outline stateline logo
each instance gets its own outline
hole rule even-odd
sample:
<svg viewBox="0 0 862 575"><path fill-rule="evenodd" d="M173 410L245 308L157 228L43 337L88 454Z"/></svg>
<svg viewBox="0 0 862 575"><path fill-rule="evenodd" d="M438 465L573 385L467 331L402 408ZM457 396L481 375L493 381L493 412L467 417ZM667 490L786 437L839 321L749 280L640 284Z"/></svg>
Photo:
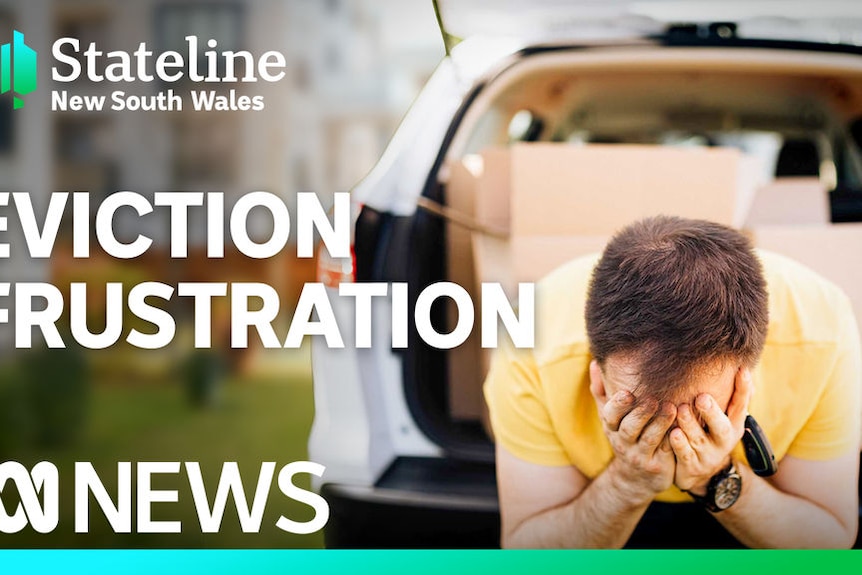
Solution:
<svg viewBox="0 0 862 575"><path fill-rule="evenodd" d="M283 496L309 506L315 512L312 520L299 522L280 515L275 524L279 530L296 534L310 534L322 529L329 519L329 506L319 494L294 486L293 477L298 474L310 474L321 478L325 468L321 465L307 461L297 461L283 466L276 476L276 462L262 462L251 501L247 498L237 462L224 462L216 489L208 490L203 479L200 464L195 462L117 462L116 496L112 498L91 462L76 462L74 469L74 489L75 533L88 533L90 522L90 500L93 499L115 533L180 533L183 529L181 522L154 520L152 510L153 503L165 504L178 501L178 490L153 488L153 477L157 475L186 473L202 533L217 533L220 529L229 497L233 498L240 527L244 533L259 533L274 480ZM29 525L38 533L51 533L59 525L60 475L56 465L45 461L38 463L29 472L20 462L8 461L0 465L0 533L18 533ZM11 481L18 493L17 506L4 490ZM133 510L133 488L136 504ZM133 483L133 466L136 479Z"/></svg>
<svg viewBox="0 0 862 575"><path fill-rule="evenodd" d="M16 30L13 33L13 42L4 44L0 48L0 94L5 94L11 90L13 94L13 108L18 109L24 106L23 99L19 96L24 96L36 90L37 86L37 53L24 43L24 34Z"/></svg>
<svg viewBox="0 0 862 575"><path fill-rule="evenodd" d="M52 80L61 83L73 82L82 77L95 84L104 82L129 84L158 82L169 85L183 81L193 84L278 82L285 77L286 60L282 52L268 51L258 57L247 51L217 51L218 43L215 39L206 40L206 49L202 49L197 36L185 36L186 48L184 52L169 50L157 54L142 41L133 52L118 50L105 52L93 41L84 50L79 40L72 38L61 38L54 42L52 52L56 65L51 67ZM66 90L55 90L52 94L52 111L78 110L99 111L105 110L181 111L186 103L183 97L172 88L147 95L129 94L122 90L115 90L109 97L72 95ZM192 108L198 111L258 111L265 108L264 96L250 96L240 94L232 88L227 95L213 90L190 90Z"/></svg>
<svg viewBox="0 0 862 575"><path fill-rule="evenodd" d="M85 78L89 84L105 83L136 85L158 82L165 87L176 84L186 87L201 84L253 84L261 81L271 83L277 82L285 78L286 58L279 51L267 51L258 56L244 50L217 50L218 42L214 38L201 43L196 35L185 36L186 50L155 52L143 41L131 52L120 50L104 51L94 41L83 47L77 38L63 37L55 41L52 48L51 80L57 83L70 83ZM258 111L266 108L263 95L245 95L235 88L227 91L189 89L186 94L169 87L153 93L138 94L116 89L108 95L81 95L65 89L51 91L51 111L139 111L181 111L189 103L195 111ZM15 29L12 43L0 46L0 93L13 92L13 109L21 108L24 104L22 97L37 89L37 52L24 43L24 34Z"/></svg>

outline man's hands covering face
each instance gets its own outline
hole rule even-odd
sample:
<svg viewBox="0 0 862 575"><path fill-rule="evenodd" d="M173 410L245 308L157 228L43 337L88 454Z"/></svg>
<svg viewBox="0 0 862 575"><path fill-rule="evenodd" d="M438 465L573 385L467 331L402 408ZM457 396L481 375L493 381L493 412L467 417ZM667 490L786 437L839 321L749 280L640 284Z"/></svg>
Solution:
<svg viewBox="0 0 862 575"><path fill-rule="evenodd" d="M604 400L600 396L598 386L591 386L605 433L615 453L615 457L611 464L623 490L636 500L649 500L675 483L678 488L700 495L705 495L710 479L729 464L731 452L742 437L752 389L750 370L743 368L736 373L734 391L726 415L711 394L700 394L692 404L683 404L677 407L667 402L660 405L655 400L645 400L637 405L631 392L621 391Z"/></svg>

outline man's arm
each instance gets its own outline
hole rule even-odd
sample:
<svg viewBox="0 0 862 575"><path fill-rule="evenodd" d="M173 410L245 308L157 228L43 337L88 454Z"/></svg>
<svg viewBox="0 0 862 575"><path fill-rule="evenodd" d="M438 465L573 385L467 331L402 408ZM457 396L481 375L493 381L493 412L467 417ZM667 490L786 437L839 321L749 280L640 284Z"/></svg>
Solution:
<svg viewBox="0 0 862 575"><path fill-rule="evenodd" d="M788 456L782 459L778 474L769 480L756 476L747 466L739 466L743 479L743 491L737 503L728 510L715 514L716 519L731 533L747 546L761 548L850 548L855 541L858 525L858 497L857 488L859 464L859 452L853 452L832 461L808 461Z"/></svg>
<svg viewBox="0 0 862 575"><path fill-rule="evenodd" d="M497 471L502 523L502 547L551 548L618 548L624 545L656 494L669 487L673 479L675 461L665 436L676 415L676 409L668 403L662 406L647 402L633 409L633 397L623 391L606 402L600 412L616 456L605 470L591 482L573 466L552 467L532 464L519 459L498 444L497 451Z"/></svg>
<svg viewBox="0 0 862 575"><path fill-rule="evenodd" d="M574 467L552 467L536 465L519 459L498 445L496 451L501 507L502 531L502 547L507 548L620 548L625 544L648 506L650 501L634 503L619 493L611 473L607 471L591 482Z"/></svg>

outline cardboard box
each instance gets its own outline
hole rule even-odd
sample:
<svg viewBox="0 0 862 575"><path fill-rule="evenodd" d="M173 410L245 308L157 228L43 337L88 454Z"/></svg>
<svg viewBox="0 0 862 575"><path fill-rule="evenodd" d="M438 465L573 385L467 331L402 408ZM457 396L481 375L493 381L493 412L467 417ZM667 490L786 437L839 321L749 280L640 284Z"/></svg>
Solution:
<svg viewBox="0 0 862 575"><path fill-rule="evenodd" d="M448 354L449 408L451 417L456 420L474 420L481 417L484 407L481 384L486 374L482 370L483 361L479 330L475 329L462 345L452 349ZM473 232L463 225L449 220L446 225L447 235L447 279L465 288L474 302L478 303L478 282L476 275L473 245ZM446 189L447 207L470 220L476 219L476 195L482 161L481 157L472 157L460 162L453 162L448 166L449 178ZM487 220L500 222L501 215L495 215L491 205L479 208ZM449 325L453 327L457 319L455 304L449 303L447 311Z"/></svg>
<svg viewBox="0 0 862 575"><path fill-rule="evenodd" d="M484 151L478 156L467 156L462 163L474 177L474 190L473 197L474 209L473 213L478 223L499 230L510 231L511 212L512 208L511 195L512 186L511 179L512 162L510 150L503 148L491 148Z"/></svg>
<svg viewBox="0 0 862 575"><path fill-rule="evenodd" d="M745 227L750 228L775 225L828 225L830 221L830 210L828 192L825 185L817 177L791 177L777 179L758 188L748 214Z"/></svg>
<svg viewBox="0 0 862 575"><path fill-rule="evenodd" d="M516 300L518 292L517 285L522 282L534 282L540 279L558 267L578 257L602 252L610 236L546 236L516 237L506 240L473 234L473 249L482 282L499 282L511 301Z"/></svg>
<svg viewBox="0 0 862 575"><path fill-rule="evenodd" d="M858 265L859 254L862 254L862 224L833 224L824 226L772 226L760 228L750 231L753 241L757 247L790 257L819 273L842 288L851 300L856 318L862 336L862 266Z"/></svg>
<svg viewBox="0 0 862 575"><path fill-rule="evenodd" d="M647 145L578 145L550 144L521 144L512 146L508 160L511 164L510 192L511 216L510 230L513 237L531 236L610 235L620 228L644 217L663 214L705 219L738 227L742 226L756 188L761 183L757 160L731 148L677 148ZM499 169L499 158L486 157L485 174Z"/></svg>
<svg viewBox="0 0 862 575"><path fill-rule="evenodd" d="M477 224L509 230L509 241L473 233L477 281L499 281L509 287L520 281L534 281L571 258L602 249L607 239L621 227L647 216L665 214L708 219L741 228L760 182L757 160L730 148L678 148L644 145L598 145L578 146L550 143L515 144L510 149L490 149L464 161L472 165L470 186L456 184L465 167L453 168L450 188L471 195L472 212ZM456 199L450 194L450 207Z"/></svg>

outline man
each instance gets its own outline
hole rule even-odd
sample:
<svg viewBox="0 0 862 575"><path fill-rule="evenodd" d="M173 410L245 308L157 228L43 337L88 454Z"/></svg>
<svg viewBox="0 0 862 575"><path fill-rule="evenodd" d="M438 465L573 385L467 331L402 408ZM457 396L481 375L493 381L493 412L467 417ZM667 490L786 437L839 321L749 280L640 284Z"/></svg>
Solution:
<svg viewBox="0 0 862 575"><path fill-rule="evenodd" d="M484 386L497 446L497 467L504 547L620 547L627 545L813 548L852 547L857 532L862 366L858 333L848 299L838 288L798 263L773 254L755 253L747 239L735 230L705 221L658 216L626 227L610 241L601 257L575 260L548 276L537 288L536 348L528 350L499 349ZM754 474L747 464L740 442L748 413L756 419L771 442L779 472L767 479Z"/></svg>

